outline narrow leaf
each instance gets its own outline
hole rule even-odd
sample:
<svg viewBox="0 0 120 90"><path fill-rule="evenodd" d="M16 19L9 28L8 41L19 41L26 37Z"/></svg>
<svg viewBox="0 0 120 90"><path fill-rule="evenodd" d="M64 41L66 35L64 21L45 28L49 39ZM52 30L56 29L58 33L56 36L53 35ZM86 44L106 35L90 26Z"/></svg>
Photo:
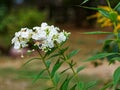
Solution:
<svg viewBox="0 0 120 90"><path fill-rule="evenodd" d="M113 82L111 82L109 83L100 89L101 90L106 90L107 88L112 86L113 84Z"/></svg>
<svg viewBox="0 0 120 90"><path fill-rule="evenodd" d="M93 10L99 11L102 15L108 18L110 18L109 11L106 10L102 8L89 7L83 6L78 6L80 7Z"/></svg>
<svg viewBox="0 0 120 90"><path fill-rule="evenodd" d="M120 61L120 57L113 57L115 58L110 59L114 61L115 60Z"/></svg>
<svg viewBox="0 0 120 90"><path fill-rule="evenodd" d="M45 57L48 56L54 52L57 48L58 47L55 47L51 49L52 50L45 53Z"/></svg>
<svg viewBox="0 0 120 90"><path fill-rule="evenodd" d="M72 68L68 68L64 70L59 74L62 74L66 72L68 70Z"/></svg>
<svg viewBox="0 0 120 90"><path fill-rule="evenodd" d="M120 6L120 2L115 6L114 10L117 10Z"/></svg>
<svg viewBox="0 0 120 90"><path fill-rule="evenodd" d="M97 81L92 81L86 84L86 90L96 85L97 83Z"/></svg>
<svg viewBox="0 0 120 90"><path fill-rule="evenodd" d="M73 86L70 90L76 90L76 86L78 86L76 84L74 85Z"/></svg>
<svg viewBox="0 0 120 90"><path fill-rule="evenodd" d="M61 54L68 50L69 47L68 46L60 50L59 54Z"/></svg>
<svg viewBox="0 0 120 90"><path fill-rule="evenodd" d="M99 53L101 54L97 54L87 59L86 61L95 61L93 60L104 58L108 56L118 54L116 53Z"/></svg>
<svg viewBox="0 0 120 90"><path fill-rule="evenodd" d="M100 7L98 11L104 16L105 16L105 17L110 19L110 15L108 11L104 9L101 8Z"/></svg>
<svg viewBox="0 0 120 90"><path fill-rule="evenodd" d="M120 67L118 67L115 71L113 77L113 83L115 87L120 79Z"/></svg>
<svg viewBox="0 0 120 90"><path fill-rule="evenodd" d="M76 6L84 8L94 10L98 11L99 10L103 8L98 8L92 7L82 6L78 5Z"/></svg>
<svg viewBox="0 0 120 90"><path fill-rule="evenodd" d="M63 83L62 84L60 88L60 90L68 90L68 86L71 78L67 76Z"/></svg>
<svg viewBox="0 0 120 90"><path fill-rule="evenodd" d="M60 80L60 74L59 73L55 73L54 77L53 78L55 85L57 86Z"/></svg>
<svg viewBox="0 0 120 90"><path fill-rule="evenodd" d="M85 66L81 66L77 68L77 73L78 73L85 68Z"/></svg>
<svg viewBox="0 0 120 90"><path fill-rule="evenodd" d="M49 57L49 59L56 57L60 55L58 52L57 54L55 54Z"/></svg>
<svg viewBox="0 0 120 90"><path fill-rule="evenodd" d="M80 51L78 50L74 50L67 55L67 59L69 59L75 55Z"/></svg>
<svg viewBox="0 0 120 90"><path fill-rule="evenodd" d="M50 67L51 63L51 62L52 61L48 60L45 62L48 68Z"/></svg>
<svg viewBox="0 0 120 90"><path fill-rule="evenodd" d="M99 31L96 31L92 32L85 32L81 34L112 34L112 32L107 32Z"/></svg>
<svg viewBox="0 0 120 90"><path fill-rule="evenodd" d="M60 60L57 60L57 61L53 67L51 74L51 76L52 78L58 69L59 69L63 62L60 62Z"/></svg>
<svg viewBox="0 0 120 90"><path fill-rule="evenodd" d="M85 86L84 82L79 82L78 81L77 86L79 90L84 90Z"/></svg>
<svg viewBox="0 0 120 90"><path fill-rule="evenodd" d="M34 60L41 60L41 58L34 58L30 59L21 66L24 66L30 62Z"/></svg>
<svg viewBox="0 0 120 90"><path fill-rule="evenodd" d="M33 81L33 83L37 81L39 78L40 76L41 78L41 76L44 72L46 69L45 69L41 71L40 71L38 75L37 75Z"/></svg>
<svg viewBox="0 0 120 90"><path fill-rule="evenodd" d="M89 1L90 0L85 0L79 5L82 5Z"/></svg>

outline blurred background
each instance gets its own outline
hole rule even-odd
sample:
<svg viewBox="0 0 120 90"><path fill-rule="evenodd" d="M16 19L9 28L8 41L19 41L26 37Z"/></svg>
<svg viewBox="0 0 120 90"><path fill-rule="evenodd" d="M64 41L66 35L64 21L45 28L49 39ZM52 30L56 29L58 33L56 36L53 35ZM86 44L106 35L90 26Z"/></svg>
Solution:
<svg viewBox="0 0 120 90"><path fill-rule="evenodd" d="M96 11L91 10L82 8L78 6L85 0L0 0L0 90L42 90L44 89L40 89L39 84L39 83L35 84L35 86L28 85L29 80L28 79L25 81L26 77L22 77L18 76L22 74L22 76L26 75L27 76L31 75L30 77L34 76L33 73L36 75L38 71L32 70L39 67L40 66L39 64L34 66L34 64L32 69L30 69L29 65L23 69L23 67L21 70L21 65L22 65L26 58L21 61L20 54L15 50L13 48L11 44L11 40L14 36L14 33L20 30L20 28L26 27L31 28L35 26L40 26L42 22L46 22L51 25L52 24L68 31L72 32L72 34L68 43L69 46L70 44L71 50L75 49L82 48L79 55L75 57L77 59L75 60L85 59L93 53L96 53L97 51L101 46L100 42L97 40L102 39L104 39L105 35L93 35L95 36L89 35L91 36L85 35L81 35L80 32L93 31L97 29L100 30L99 26L98 25L96 29L96 21L97 20L93 19L88 20L87 17L96 13ZM92 7L96 7L102 5L106 5L106 1L104 0L89 0L89 2L83 5L85 6ZM114 7L119 1L120 0L110 0L111 6ZM35 89L34 87L38 87L38 88ZM27 58L31 58L29 57L27 56ZM93 77L90 78L94 78L94 75ZM11 87L14 86L15 88ZM90 48L85 48L88 47Z"/></svg>
<svg viewBox="0 0 120 90"><path fill-rule="evenodd" d="M85 19L89 16L95 13L96 12L88 9L80 8L79 5L85 0L0 0L0 55L8 55L11 45L11 40L15 32L20 30L20 28L25 27L31 28L34 26L38 26L43 22L47 22L50 24L54 24L59 26L61 25L63 26L68 25L69 27L69 24L75 26L73 27L86 28L91 28L95 26L95 19L89 20ZM83 6L96 7L99 5L106 5L106 4L105 0L91 0ZM118 0L110 0L113 7L115 5L120 1Z"/></svg>

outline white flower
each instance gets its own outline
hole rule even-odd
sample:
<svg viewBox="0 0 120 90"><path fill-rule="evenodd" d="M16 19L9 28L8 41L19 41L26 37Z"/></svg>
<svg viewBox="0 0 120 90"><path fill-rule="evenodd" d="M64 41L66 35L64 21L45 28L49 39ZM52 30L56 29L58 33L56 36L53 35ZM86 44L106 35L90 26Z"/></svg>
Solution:
<svg viewBox="0 0 120 90"><path fill-rule="evenodd" d="M14 44L14 48L16 49L20 49L20 44L17 40Z"/></svg>
<svg viewBox="0 0 120 90"><path fill-rule="evenodd" d="M40 27L38 26L32 28L34 29L25 28L21 28L21 30L20 31L15 33L15 36L12 40L12 44L14 44L14 48L16 49L25 48L23 47L28 47L30 41L33 40L33 47L34 45L38 46L39 49L42 49L42 51L46 52L50 50L56 46L55 43L56 41L58 44L62 44L60 43L65 42L68 37L70 33L64 32L66 31L60 32L60 29L58 27L54 27L53 25L50 26L46 23L42 23Z"/></svg>
<svg viewBox="0 0 120 90"><path fill-rule="evenodd" d="M32 30L27 28L21 28L21 33L20 34L22 38L26 38L27 39L31 38L32 32Z"/></svg>
<svg viewBox="0 0 120 90"><path fill-rule="evenodd" d="M22 32L16 32L15 35L17 37L19 37L21 33Z"/></svg>
<svg viewBox="0 0 120 90"><path fill-rule="evenodd" d="M46 38L46 32L45 31L40 29L40 27L36 27L32 28L36 30L33 32L32 39L37 40L45 40Z"/></svg>
<svg viewBox="0 0 120 90"><path fill-rule="evenodd" d="M47 27L48 26L47 23L42 23L41 26L41 30L45 30Z"/></svg>
<svg viewBox="0 0 120 90"><path fill-rule="evenodd" d="M14 37L12 40L12 44L14 44L17 40L18 42L18 38Z"/></svg>
<svg viewBox="0 0 120 90"><path fill-rule="evenodd" d="M37 26L32 28L34 29L32 30L40 30L41 27Z"/></svg>
<svg viewBox="0 0 120 90"><path fill-rule="evenodd" d="M64 32L60 32L57 39L55 40L59 43L63 43L62 42L66 41L66 35L65 37Z"/></svg>
<svg viewBox="0 0 120 90"><path fill-rule="evenodd" d="M27 41L22 41L20 42L21 46L22 48L23 46L23 48L28 46Z"/></svg>
<svg viewBox="0 0 120 90"><path fill-rule="evenodd" d="M27 28L21 28L21 30L20 31L15 33L15 36L12 40L12 44L14 44L14 48L17 49L23 48L28 46L28 44L27 44L31 38L32 34L32 30Z"/></svg>

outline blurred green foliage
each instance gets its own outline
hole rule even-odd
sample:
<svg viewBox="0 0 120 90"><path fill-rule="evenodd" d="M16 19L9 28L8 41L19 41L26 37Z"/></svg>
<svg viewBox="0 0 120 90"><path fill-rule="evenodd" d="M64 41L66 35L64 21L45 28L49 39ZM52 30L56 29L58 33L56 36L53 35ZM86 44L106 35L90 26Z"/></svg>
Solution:
<svg viewBox="0 0 120 90"><path fill-rule="evenodd" d="M19 31L20 29L25 27L32 28L32 27L41 25L41 22L43 22L47 20L47 12L45 11L38 11L37 9L33 8L21 8L23 9L18 9L14 10L16 9L13 10L4 17L4 10L3 8L3 12L0 12L0 16L1 20L0 25L0 46L4 47L5 48L9 48L9 47L11 43L11 39L16 31Z"/></svg>

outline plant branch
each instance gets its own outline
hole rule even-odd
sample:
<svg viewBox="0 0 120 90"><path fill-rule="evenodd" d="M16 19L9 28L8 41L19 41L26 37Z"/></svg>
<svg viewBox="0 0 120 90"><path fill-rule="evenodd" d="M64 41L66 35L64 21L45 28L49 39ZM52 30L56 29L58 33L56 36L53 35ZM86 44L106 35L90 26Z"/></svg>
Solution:
<svg viewBox="0 0 120 90"><path fill-rule="evenodd" d="M37 51L40 56L45 67L47 71L51 81L53 85L53 87L54 85L56 90L57 90L57 86L55 85L54 81L51 76L51 73L45 61L45 57L43 56L39 50L38 48Z"/></svg>

